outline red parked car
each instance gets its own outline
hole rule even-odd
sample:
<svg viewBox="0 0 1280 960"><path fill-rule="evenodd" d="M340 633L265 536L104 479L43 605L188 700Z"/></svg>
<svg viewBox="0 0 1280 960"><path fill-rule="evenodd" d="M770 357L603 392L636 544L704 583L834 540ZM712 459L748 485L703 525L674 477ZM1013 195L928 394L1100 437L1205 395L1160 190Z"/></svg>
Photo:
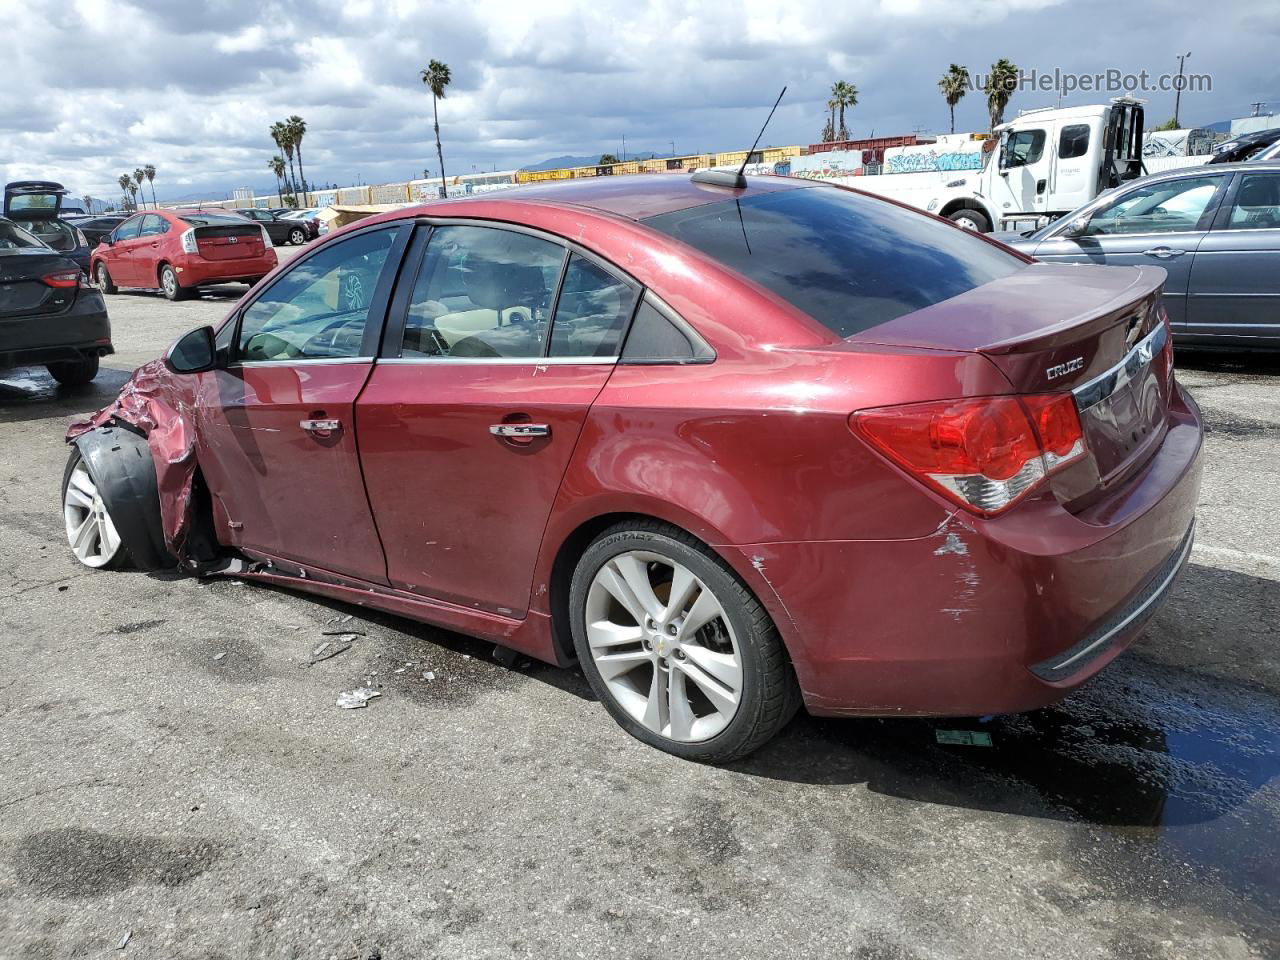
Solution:
<svg viewBox="0 0 1280 960"><path fill-rule="evenodd" d="M255 283L277 265L277 256L265 228L237 214L220 211L182 210L158 210L137 213L116 227L91 254L90 275L104 293L115 293L119 287L159 288L170 301L184 299L201 286L225 283Z"/></svg>
<svg viewBox="0 0 1280 960"><path fill-rule="evenodd" d="M460 630L563 666L578 661L607 711L640 740L685 757L718 762L744 755L773 736L800 706L822 715L969 715L1026 710L1057 702L1132 642L1168 591L1190 550L1200 471L1202 428L1196 407L1175 380L1159 270L1040 264L940 219L847 189L784 178L754 178L742 189L664 175L610 178L417 207L368 219L324 238L252 291L217 328L196 328L137 374L114 405L73 429L64 498L68 539L86 564L172 565L291 586Z"/></svg>

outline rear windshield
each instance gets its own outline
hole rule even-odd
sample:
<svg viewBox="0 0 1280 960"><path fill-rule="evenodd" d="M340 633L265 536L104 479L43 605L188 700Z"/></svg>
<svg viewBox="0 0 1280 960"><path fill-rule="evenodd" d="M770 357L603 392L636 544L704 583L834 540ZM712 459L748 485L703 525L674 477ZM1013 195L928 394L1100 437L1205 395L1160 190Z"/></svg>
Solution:
<svg viewBox="0 0 1280 960"><path fill-rule="evenodd" d="M12 223L0 221L0 254L13 250L28 248L38 248L47 246L34 236Z"/></svg>
<svg viewBox="0 0 1280 960"><path fill-rule="evenodd" d="M58 220L44 220L40 219L28 220L15 218L14 222L22 229L34 235L42 242L55 250L63 252L74 251L79 245L74 227Z"/></svg>
<svg viewBox="0 0 1280 960"><path fill-rule="evenodd" d="M209 214L202 214L198 215L184 215L180 218L186 223L192 226L227 225L246 225L247 218L240 216Z"/></svg>
<svg viewBox="0 0 1280 960"><path fill-rule="evenodd" d="M970 233L878 199L835 188L820 186L758 194L655 216L643 223L690 245L779 296L844 338L1012 274L1026 265L1022 260Z"/></svg>

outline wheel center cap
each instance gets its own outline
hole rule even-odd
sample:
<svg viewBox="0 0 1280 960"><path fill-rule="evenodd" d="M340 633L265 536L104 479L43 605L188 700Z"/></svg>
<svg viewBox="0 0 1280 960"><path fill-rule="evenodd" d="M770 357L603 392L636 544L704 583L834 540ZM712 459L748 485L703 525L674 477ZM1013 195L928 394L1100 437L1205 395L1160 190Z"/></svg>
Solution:
<svg viewBox="0 0 1280 960"><path fill-rule="evenodd" d="M664 637L658 636L654 642L654 649L661 658L667 656L668 650L668 644Z"/></svg>

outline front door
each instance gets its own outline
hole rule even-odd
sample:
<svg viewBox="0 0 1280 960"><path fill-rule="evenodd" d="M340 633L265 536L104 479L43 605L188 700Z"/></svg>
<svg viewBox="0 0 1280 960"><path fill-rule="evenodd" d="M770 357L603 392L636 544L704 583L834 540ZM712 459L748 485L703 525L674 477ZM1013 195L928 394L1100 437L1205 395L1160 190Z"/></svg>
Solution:
<svg viewBox="0 0 1280 960"><path fill-rule="evenodd" d="M354 434L354 404L370 373L396 269L412 227L402 224L371 228L322 247L295 262L240 312L231 361L226 367L201 375L197 409L205 454L200 462L214 502L215 516L232 545L367 580L385 583L385 563L365 493Z"/></svg>
<svg viewBox="0 0 1280 960"><path fill-rule="evenodd" d="M1192 265L1187 306L1186 331L1189 336L1210 343L1228 338L1238 345L1256 345L1256 338L1280 338L1280 172L1241 173L1214 220L1213 227L1199 246Z"/></svg>
<svg viewBox="0 0 1280 960"><path fill-rule="evenodd" d="M1023 213L1041 212L1045 210L1053 150L1047 144L1046 130L1037 128L1008 131L1004 134L1000 149L998 175L992 185L995 210L997 217Z"/></svg>
<svg viewBox="0 0 1280 960"><path fill-rule="evenodd" d="M393 323L380 360L356 406L359 443L369 497L386 552L388 578L395 587L517 619L527 614L535 565L549 514L590 406L609 377L639 289L602 264L543 237L491 227L452 225L433 230L411 291L402 305L402 334Z"/></svg>
<svg viewBox="0 0 1280 960"><path fill-rule="evenodd" d="M1168 272L1163 300L1175 330L1185 322L1187 288L1193 256L1205 235L1216 205L1216 199L1227 178L1222 175L1205 175L1161 181L1128 189L1094 211L1084 234L1073 237L1062 236L1066 225L1038 245L1034 254L1038 259L1053 262L1084 262L1113 266L1160 266Z"/></svg>

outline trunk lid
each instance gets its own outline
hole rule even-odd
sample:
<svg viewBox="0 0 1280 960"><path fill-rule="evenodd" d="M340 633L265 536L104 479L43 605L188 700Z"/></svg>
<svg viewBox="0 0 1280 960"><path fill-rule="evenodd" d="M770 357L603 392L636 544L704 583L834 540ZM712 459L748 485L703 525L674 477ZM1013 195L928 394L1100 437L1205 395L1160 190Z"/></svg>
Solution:
<svg viewBox="0 0 1280 960"><path fill-rule="evenodd" d="M57 219L61 210L62 199L68 191L59 183L48 181L16 181L8 183L5 187L4 206L4 216L9 219L26 220Z"/></svg>
<svg viewBox="0 0 1280 960"><path fill-rule="evenodd" d="M1021 271L850 337L850 342L980 353L997 366L1018 394L1073 393L1089 452L1088 469L1070 468L1055 476L1054 487L1065 500L1074 500L1115 484L1146 461L1164 436L1170 389L1163 352L1169 333L1159 304L1166 272L1154 267L1127 268L1035 263Z"/></svg>
<svg viewBox="0 0 1280 960"><path fill-rule="evenodd" d="M201 256L212 261L219 261L261 257L265 251L262 229L257 225L250 222L243 225L221 225L199 226L194 228L197 248Z"/></svg>
<svg viewBox="0 0 1280 960"><path fill-rule="evenodd" d="M79 270L75 262L51 250L33 247L0 251L0 319L22 316L58 313L68 308L74 302L77 292L76 287L51 287L42 282L41 278L52 273Z"/></svg>

